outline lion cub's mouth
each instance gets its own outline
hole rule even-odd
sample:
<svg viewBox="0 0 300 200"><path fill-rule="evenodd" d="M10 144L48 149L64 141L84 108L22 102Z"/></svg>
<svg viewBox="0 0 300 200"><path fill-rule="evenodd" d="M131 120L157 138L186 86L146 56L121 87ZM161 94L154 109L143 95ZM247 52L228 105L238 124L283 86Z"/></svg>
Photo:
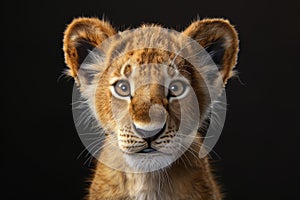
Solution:
<svg viewBox="0 0 300 200"><path fill-rule="evenodd" d="M157 152L157 150L151 147L150 148L148 147L136 153L150 153Z"/></svg>
<svg viewBox="0 0 300 200"><path fill-rule="evenodd" d="M135 153L154 153L159 151L151 146L152 141L156 140L157 138L165 132L166 128L166 124L164 124L163 128L154 136L146 138L143 139L147 142L147 145L148 143L147 147Z"/></svg>

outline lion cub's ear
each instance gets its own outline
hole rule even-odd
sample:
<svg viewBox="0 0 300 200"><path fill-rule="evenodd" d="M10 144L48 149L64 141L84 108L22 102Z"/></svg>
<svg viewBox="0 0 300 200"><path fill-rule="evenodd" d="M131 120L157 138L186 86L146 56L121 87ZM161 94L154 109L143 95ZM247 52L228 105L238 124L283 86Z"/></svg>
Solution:
<svg viewBox="0 0 300 200"><path fill-rule="evenodd" d="M206 49L206 50L211 56L213 60L219 68L224 82L225 84L229 78L233 75L233 71L232 71L236 64L237 59L238 47L238 42L239 44L237 33L233 26L227 20L219 19L204 19L192 23L183 33L184 34L199 42L200 45Z"/></svg>
<svg viewBox="0 0 300 200"><path fill-rule="evenodd" d="M69 24L64 33L63 48L65 56L65 61L68 67L70 68L69 73L73 78L76 78L80 66L90 51L101 44L104 40L116 33L115 29L107 22L102 21L96 18L76 18Z"/></svg>

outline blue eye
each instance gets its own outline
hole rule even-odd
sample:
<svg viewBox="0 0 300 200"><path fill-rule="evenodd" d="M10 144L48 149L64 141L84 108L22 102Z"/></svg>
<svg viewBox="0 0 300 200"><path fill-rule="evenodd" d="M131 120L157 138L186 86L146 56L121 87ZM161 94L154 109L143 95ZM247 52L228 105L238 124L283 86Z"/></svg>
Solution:
<svg viewBox="0 0 300 200"><path fill-rule="evenodd" d="M115 91L118 95L123 97L130 96L130 85L128 81L124 80L120 80L116 82L114 86L114 89Z"/></svg>
<svg viewBox="0 0 300 200"><path fill-rule="evenodd" d="M179 89L180 88L176 85L172 85L170 88L171 91L173 92L177 92Z"/></svg>
<svg viewBox="0 0 300 200"><path fill-rule="evenodd" d="M172 82L171 83L169 87L169 91L170 95L174 97L174 96L177 97L181 95L185 92L186 88L186 83L182 82L184 81L177 80Z"/></svg>

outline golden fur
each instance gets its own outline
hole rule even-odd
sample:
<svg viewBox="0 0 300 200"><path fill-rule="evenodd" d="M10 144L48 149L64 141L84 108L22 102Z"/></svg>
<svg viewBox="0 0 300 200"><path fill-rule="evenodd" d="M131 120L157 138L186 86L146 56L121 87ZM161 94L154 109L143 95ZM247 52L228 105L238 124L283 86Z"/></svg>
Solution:
<svg viewBox="0 0 300 200"><path fill-rule="evenodd" d="M147 81L147 76L160 82L166 74L171 80L176 72L172 68L170 60L174 61L179 73L188 80L197 97L201 114L199 120L199 129L211 102L209 98L207 89L201 75L184 59L169 51L148 48L129 51L140 42L133 38L122 51L126 53L114 60L110 60L114 51L114 40L110 49L106 54L105 64L108 68L101 74L101 84L96 83L96 92L94 97L89 96L87 82L78 74L79 68L89 50L100 45L104 40L118 33L109 23L95 18L77 18L67 28L64 35L64 43L65 61L69 68L69 75L74 77L82 93L85 98L93 98L91 107L99 123L106 133L105 143L114 145L122 151L112 152L108 148L104 148L100 156L115 157L125 155L130 158L128 169L140 170L146 168L147 162L143 165L139 164L141 161L135 158L134 154L147 147L148 143L135 132L131 124L135 123L142 127L148 127L154 124L159 127L163 120L167 126L165 131L151 143L155 149L158 149L165 153L172 153L177 147L173 139L177 134L179 126L181 120L188 121L196 116L190 116L185 119L181 119L178 107L182 106L187 111L195 109L189 106L191 99L189 94L185 97L183 105L179 106L178 101L168 99L165 92L165 88L158 84L136 88L130 100L116 97L112 89L112 83L130 76L134 83L142 85ZM201 159L197 156L202 142L201 132L198 132L193 142L186 152L177 160L168 167L151 172L137 173L126 172L113 169L99 162L96 168L89 191L88 200L108 199L125 200L137 199L142 200L168 199L173 200L221 200L222 196L220 189L213 176L207 157ZM238 39L236 31L227 20L219 19L205 19L200 21L193 22L182 34L192 38L205 48L209 48L212 44L221 43L219 48L223 49L222 56L219 60L221 68L220 72L224 85L233 74L233 69L236 63L238 50ZM152 33L152 37L159 37L161 27L154 25L143 25L142 30L148 27L156 27L157 33ZM111 101L119 108L117 116L113 116ZM159 66L166 63L170 64L165 74ZM155 159L159 161L170 159L165 155L160 155ZM173 44L181 42L175 37L171 37ZM145 30L143 38L149 38L148 34ZM148 114L150 110L155 117L153 118ZM171 50L176 47L170 46ZM159 41L165 43L170 41Z"/></svg>

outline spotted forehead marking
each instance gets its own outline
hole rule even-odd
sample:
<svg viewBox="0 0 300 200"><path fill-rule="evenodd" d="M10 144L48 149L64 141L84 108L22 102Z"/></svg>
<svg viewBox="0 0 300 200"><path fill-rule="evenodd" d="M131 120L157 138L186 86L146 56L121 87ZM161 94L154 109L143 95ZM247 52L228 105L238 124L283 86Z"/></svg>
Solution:
<svg viewBox="0 0 300 200"><path fill-rule="evenodd" d="M121 67L120 74L124 76L129 77L132 71L132 64L130 63L130 59L128 59L123 65L123 66Z"/></svg>
<svg viewBox="0 0 300 200"><path fill-rule="evenodd" d="M120 72L121 76L124 76L128 78L131 77L133 72L137 73L138 76L158 76L156 77L164 76L164 75L171 78L177 75L178 75L179 71L178 71L176 66L172 65L164 64L152 64L154 63L149 64L145 64L137 65L136 63L132 63L130 59L129 58L122 66Z"/></svg>
<svg viewBox="0 0 300 200"><path fill-rule="evenodd" d="M185 69L186 64L184 59L179 56L176 56L174 53L166 51L150 49L141 49L139 50L135 50L130 52L116 60L113 64L117 67L112 77L119 77L127 78L132 77L148 79L170 78L171 79L175 77L180 74L184 75L189 71Z"/></svg>

